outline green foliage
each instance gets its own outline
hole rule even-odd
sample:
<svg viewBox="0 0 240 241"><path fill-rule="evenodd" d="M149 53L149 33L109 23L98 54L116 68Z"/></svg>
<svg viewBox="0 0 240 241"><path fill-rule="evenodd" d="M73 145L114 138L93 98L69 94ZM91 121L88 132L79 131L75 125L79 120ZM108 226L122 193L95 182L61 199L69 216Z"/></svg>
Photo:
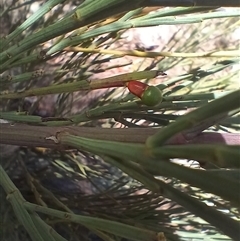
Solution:
<svg viewBox="0 0 240 241"><path fill-rule="evenodd" d="M128 6L125 1L109 0L94 1L86 0L77 4L56 0L51 0L43 3L35 13L31 13L30 2L15 1L10 5L5 4L0 16L6 24L0 42L0 69L1 75L0 118L11 123L0 123L1 163L0 171L1 199L1 224L0 235L5 240L93 240L96 236L104 240L140 240L144 241L185 240L239 240L240 171L239 166L239 75L237 70L239 53L237 40L232 37L238 26L239 11L225 11L210 7L184 7L152 9L143 8L149 1L131 1ZM130 28L157 26L167 26L173 32L166 44L156 51L148 51L137 46L126 49L120 46L126 44L125 36ZM126 83L133 80L146 81L159 93L163 93L162 100L153 106L145 105L147 100L141 100L126 90ZM3 150L7 144L22 146L5 155ZM90 93L97 94L88 100ZM191 165L193 159L197 168Z"/></svg>

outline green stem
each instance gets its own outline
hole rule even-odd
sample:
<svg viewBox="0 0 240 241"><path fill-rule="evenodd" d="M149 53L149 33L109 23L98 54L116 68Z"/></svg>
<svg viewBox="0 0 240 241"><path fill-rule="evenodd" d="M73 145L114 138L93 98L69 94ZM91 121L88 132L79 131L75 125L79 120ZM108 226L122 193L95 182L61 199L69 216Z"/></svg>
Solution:
<svg viewBox="0 0 240 241"><path fill-rule="evenodd" d="M44 240L41 234L38 229L35 225L30 215L26 209L24 208L23 204L25 201L23 197L19 191L12 182L0 164L0 184L3 188L7 194L7 199L11 204L13 208L15 214L20 223L22 224L29 234L32 240L35 241L44 241Z"/></svg>
<svg viewBox="0 0 240 241"><path fill-rule="evenodd" d="M139 241L152 241L157 240L157 233L153 231L148 230L141 228L134 227L121 223L110 220L103 219L99 218L90 217L64 212L49 208L44 207L34 204L27 202L25 202L24 207L28 210L43 213L47 215L60 218L60 219L72 222L81 224L91 228L104 231L113 234L117 236L124 237L128 239Z"/></svg>
<svg viewBox="0 0 240 241"><path fill-rule="evenodd" d="M82 81L77 80L77 82L63 84L47 86L47 87L38 88L26 90L22 92L10 93L2 94L0 95L0 99L9 99L22 98L32 96L38 96L52 94L66 93L78 91L89 90L104 88L114 87L125 86L125 83L134 80L149 78L154 78L158 76L160 74L163 72L155 70L150 70L152 71L145 71L133 72L125 74L122 74L102 79L98 80L91 80L90 82L86 80L80 80Z"/></svg>

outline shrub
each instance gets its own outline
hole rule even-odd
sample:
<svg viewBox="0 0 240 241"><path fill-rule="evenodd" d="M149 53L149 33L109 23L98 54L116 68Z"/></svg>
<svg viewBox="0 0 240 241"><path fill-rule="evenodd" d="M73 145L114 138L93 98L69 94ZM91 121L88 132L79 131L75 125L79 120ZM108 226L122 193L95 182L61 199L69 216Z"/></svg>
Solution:
<svg viewBox="0 0 240 241"><path fill-rule="evenodd" d="M209 239L239 240L239 227L239 117L238 61L239 53L236 36L239 12L233 9L227 10L215 7L204 7L144 8L152 5L151 1L92 1L88 0L70 2L52 0L45 2L29 2L15 1L9 5L5 3L1 14L3 31L0 46L1 92L0 96L2 124L0 129L1 157L0 177L1 191L1 218L3 222L0 235L6 240L174 240ZM136 31L144 27L151 27L150 31L156 31L155 40L149 45L144 42L142 34L139 41L133 38L129 43L133 27ZM163 36L156 33L165 29Z"/></svg>

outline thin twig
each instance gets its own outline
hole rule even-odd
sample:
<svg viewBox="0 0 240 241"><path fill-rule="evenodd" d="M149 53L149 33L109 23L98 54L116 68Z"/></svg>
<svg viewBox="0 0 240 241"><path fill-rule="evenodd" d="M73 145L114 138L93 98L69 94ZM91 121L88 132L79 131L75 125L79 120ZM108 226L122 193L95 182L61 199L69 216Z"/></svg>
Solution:
<svg viewBox="0 0 240 241"><path fill-rule="evenodd" d="M94 53L98 53L110 55L109 54L116 56L124 56L129 55L127 56L144 57L152 58L161 57L172 57L177 58L175 57L184 58L195 58L204 57L202 58L211 57L239 57L240 55L240 50L222 51L207 52L197 53L186 53L180 52L182 53L174 52L147 52L135 50L120 50L100 49L87 48L77 47L68 47L63 50L70 52L75 52Z"/></svg>

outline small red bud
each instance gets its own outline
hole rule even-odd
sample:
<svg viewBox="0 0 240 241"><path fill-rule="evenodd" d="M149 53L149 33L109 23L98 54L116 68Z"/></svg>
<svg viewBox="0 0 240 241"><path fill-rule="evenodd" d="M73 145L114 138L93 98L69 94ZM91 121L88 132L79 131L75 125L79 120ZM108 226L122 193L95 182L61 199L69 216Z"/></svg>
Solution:
<svg viewBox="0 0 240 241"><path fill-rule="evenodd" d="M140 98L141 98L146 89L147 87L148 89L148 85L144 83L137 81L130 81L127 86L129 91L136 96Z"/></svg>

